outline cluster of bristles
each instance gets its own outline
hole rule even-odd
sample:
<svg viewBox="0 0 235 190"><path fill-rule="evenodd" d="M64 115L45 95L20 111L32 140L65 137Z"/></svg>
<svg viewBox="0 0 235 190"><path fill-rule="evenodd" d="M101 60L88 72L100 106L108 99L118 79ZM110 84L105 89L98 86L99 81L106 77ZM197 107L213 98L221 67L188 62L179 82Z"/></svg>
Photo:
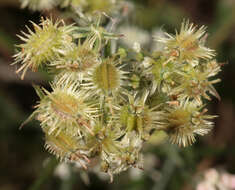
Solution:
<svg viewBox="0 0 235 190"><path fill-rule="evenodd" d="M33 24L34 30L28 29L28 34L24 33L19 38L25 42L17 47L21 49L15 56L15 63L23 63L17 72L22 72L22 79L28 69L35 71L41 68L49 72L54 78L49 91L41 87L35 86L36 91L40 98L39 102L31 118L38 120L45 135L45 147L63 161L75 162L84 168L100 164L101 171L106 172L111 176L125 170L131 166L141 168L143 167L143 158L141 152L144 142L148 141L150 137L159 131L164 131L169 137L170 142L182 146L190 145L195 142L195 135L203 135L208 133L213 126L213 122L209 121L215 116L206 115L204 99L210 99L210 94L220 98L212 85L220 80L213 78L220 70L220 66L214 59L214 51L205 47L205 27L197 28L187 22L183 23L180 31L173 36L168 34L163 38L157 39L158 43L163 43L165 48L160 52L145 53L141 50L137 52L120 48L115 51L111 51L110 44L120 36L109 32L100 26L94 25L84 28L73 25L66 26L62 20L54 23L49 19L42 19L40 25Z"/></svg>

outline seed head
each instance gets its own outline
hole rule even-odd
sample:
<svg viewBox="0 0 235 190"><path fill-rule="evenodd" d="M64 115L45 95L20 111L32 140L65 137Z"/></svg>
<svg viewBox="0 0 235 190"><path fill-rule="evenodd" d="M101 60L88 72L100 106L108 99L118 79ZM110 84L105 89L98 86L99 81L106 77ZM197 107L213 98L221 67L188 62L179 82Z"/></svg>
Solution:
<svg viewBox="0 0 235 190"><path fill-rule="evenodd" d="M45 95L43 99L41 99L39 104L36 107L37 119L41 122L41 126L45 132L49 135L55 135L55 136L59 135L61 131L65 131L69 134L73 136L81 136L85 133L89 133L93 134L92 129L91 122L96 116L97 109L92 105L91 101L87 102L89 98L85 92L77 90L77 85L56 85L52 86L53 91L51 92L44 90Z"/></svg>
<svg viewBox="0 0 235 190"><path fill-rule="evenodd" d="M173 105L166 109L167 112L165 118L166 121L165 125L166 126L162 128L168 133L170 142L174 144L176 144L180 146L186 146L191 145L196 141L195 136L196 134L200 135L204 135L208 133L211 129L213 126L213 122L207 120L212 119L216 116L205 115L206 110L204 110L200 112L201 108L197 106L198 105L194 102L183 101L178 104Z"/></svg>
<svg viewBox="0 0 235 190"><path fill-rule="evenodd" d="M210 59L214 57L214 51L204 46L205 39L206 35L205 27L203 26L198 29L197 28L194 24L188 22L190 21L186 21L182 23L181 28L179 34L177 31L175 35L171 35L167 33L166 32L166 37L161 37L157 40L160 42L165 44L165 50L171 55L178 58L182 61L189 61L201 59L206 59L204 60Z"/></svg>
<svg viewBox="0 0 235 190"><path fill-rule="evenodd" d="M86 150L86 148L82 142L82 139L76 136L72 136L68 134L67 135L65 131L61 131L57 136L46 134L45 140L46 140L45 144L45 148L51 153L55 155L60 161L71 162L77 162L81 165L86 169L87 167L86 165L90 162L89 158L88 160L89 154Z"/></svg>
<svg viewBox="0 0 235 190"><path fill-rule="evenodd" d="M180 99L185 99L196 100L196 102L200 105L202 105L202 97L206 98L207 100L211 100L210 96L207 94L209 94L213 95L219 99L220 99L219 95L218 94L212 85L220 81L220 79L212 79L210 78L214 76L220 71L220 67L215 61L211 61L202 66L190 67L187 72L177 72L180 76L178 80L178 85L172 88L169 94L172 95L177 95L179 100Z"/></svg>
<svg viewBox="0 0 235 190"><path fill-rule="evenodd" d="M88 88L95 92L95 94L103 94L101 95L108 94L117 95L121 90L123 83L124 78L125 80L125 72L124 72L116 65L119 63L119 59L118 61L114 60L114 58L106 58L98 65L94 68L88 80L90 84Z"/></svg>
<svg viewBox="0 0 235 190"><path fill-rule="evenodd" d="M22 75L21 78L23 79L26 72L30 67L33 72L37 71L39 67L47 64L52 61L63 53L65 49L69 47L72 39L70 35L73 30L73 25L65 26L64 21L57 21L54 23L48 19L44 20L42 17L40 25L38 25L32 22L35 32L28 28L29 35L23 32L23 36L18 36L24 43L17 46L22 50L14 55L15 60L14 64L19 62L23 65L17 70L17 73L22 71Z"/></svg>
<svg viewBox="0 0 235 190"><path fill-rule="evenodd" d="M67 50L63 56L62 56L57 60L51 63L50 66L52 66L51 71L53 72L55 71L60 73L55 77L55 81L60 84L71 82L69 83L76 83L80 82L85 78L86 78L90 70L91 73L92 68L93 68L99 64L99 60L98 57L99 55L97 51L93 50L93 47L95 40L94 36L90 38L88 37L82 44L80 43L77 45L74 44L71 48Z"/></svg>

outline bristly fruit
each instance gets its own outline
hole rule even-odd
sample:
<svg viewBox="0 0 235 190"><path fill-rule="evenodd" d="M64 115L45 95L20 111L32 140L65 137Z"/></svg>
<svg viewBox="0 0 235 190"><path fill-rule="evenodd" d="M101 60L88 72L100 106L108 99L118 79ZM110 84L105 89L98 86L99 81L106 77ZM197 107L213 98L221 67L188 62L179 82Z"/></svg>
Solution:
<svg viewBox="0 0 235 190"><path fill-rule="evenodd" d="M70 47L72 48L67 49L61 57L50 64L51 68L49 69L53 72L59 72L55 77L55 82L60 84L67 83L79 83L87 77L88 77L88 73L91 72L92 68L96 67L100 62L99 56L99 52L93 49L96 38L95 36L88 36L85 41L81 44L80 40L78 44L79 45L74 44Z"/></svg>
<svg viewBox="0 0 235 190"><path fill-rule="evenodd" d="M95 92L95 94L101 94L106 95L110 94L115 95L115 93L118 94L118 90L120 93L123 83L124 78L125 80L125 72L120 69L117 65L120 64L120 60L115 60L115 58L106 58L100 64L95 67L91 73L90 79L90 84L91 84L89 88Z"/></svg>
<svg viewBox="0 0 235 190"><path fill-rule="evenodd" d="M58 85L52 86L53 91L49 92L45 89L43 90L45 94L36 107L35 114L36 112L37 118L40 122L43 129L47 134L56 136L60 134L61 131L65 131L69 134L73 136L81 136L85 133L93 133L91 124L92 120L96 117L97 110L92 102L87 95L85 91L77 90L77 85L72 85Z"/></svg>
<svg viewBox="0 0 235 190"><path fill-rule="evenodd" d="M21 79L23 79L27 70L30 68L34 72L38 70L39 67L48 64L53 61L62 54L63 54L66 48L70 47L72 39L71 37L71 33L74 29L72 25L66 26L63 21L56 21L54 24L53 21L49 19L43 19L42 17L40 25L38 25L32 22L34 28L34 32L27 27L29 34L22 32L23 36L18 36L24 43L17 46L21 50L16 54L14 56L15 60L14 64L17 63L21 63L22 65L16 72L18 73L22 71Z"/></svg>
<svg viewBox="0 0 235 190"><path fill-rule="evenodd" d="M99 164L100 170L109 174L112 182L113 175L134 167L143 168L143 161L142 150L144 143L148 141L153 133L161 131L168 136L171 143L184 147L194 144L197 135L205 135L210 131L214 124L211 120L216 116L207 115L204 100L210 100L210 95L220 98L213 85L220 81L216 76L220 70L221 65L214 60L215 52L204 45L206 39L205 27L197 28L188 22L183 22L180 31L173 35L167 34L167 37L162 37L158 40L164 44L165 48L151 53L144 52L141 47L134 51L126 49L118 49L113 41L122 36L107 31L105 27L100 26L100 17L97 22L83 27L71 25L66 26L62 20L54 23L49 19L42 19L40 26L33 23L34 33L29 29L29 34L24 33L19 38L25 42L20 45L21 51L15 55L15 63L22 62L21 66L16 72L22 72L22 80L28 68L36 72L39 67L46 68L53 77L53 82L50 83L51 92L35 85L36 91L40 98L39 103L35 106L35 110L26 122L33 118L39 121L42 130L45 134L45 146L48 151L55 155L62 161L68 161L87 169ZM82 6L79 1L64 0L59 2L70 5L77 3ZM86 3L101 7L111 1L102 4L95 4L99 1L88 0ZM95 165L90 163L95 160Z"/></svg>
<svg viewBox="0 0 235 190"><path fill-rule="evenodd" d="M198 105L194 102L183 101L178 104L171 105L169 108L166 108L165 120L165 124L161 128L165 131L166 131L169 136L169 139L171 143L186 147L186 146L191 145L196 141L195 136L196 135L204 135L208 133L212 128L213 126L213 122L209 121L215 117L210 115L205 115L206 110L201 111L201 108L197 106Z"/></svg>
<svg viewBox="0 0 235 190"><path fill-rule="evenodd" d="M180 31L175 34L174 36L167 33L166 32L166 37L162 37L158 39L157 40L165 45L165 51L171 55L175 56L180 62L185 61L189 61L200 59L206 59L206 60L210 59L214 57L214 51L204 46L206 34L205 28L206 29L204 26L200 27L199 29L191 23L188 22L190 21L186 21L182 23Z"/></svg>

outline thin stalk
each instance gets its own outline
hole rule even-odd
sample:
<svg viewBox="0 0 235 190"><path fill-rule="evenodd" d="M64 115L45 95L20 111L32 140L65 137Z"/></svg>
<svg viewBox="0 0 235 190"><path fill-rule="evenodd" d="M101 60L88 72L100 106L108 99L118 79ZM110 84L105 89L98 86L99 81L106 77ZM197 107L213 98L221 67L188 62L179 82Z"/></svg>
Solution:
<svg viewBox="0 0 235 190"><path fill-rule="evenodd" d="M221 24L218 28L215 33L211 35L210 39L209 44L210 47L215 49L220 46L223 42L228 36L231 32L232 27L235 25L235 5L234 5L230 14L226 20L222 23Z"/></svg>
<svg viewBox="0 0 235 190"><path fill-rule="evenodd" d="M44 189L41 186L46 183L53 174L56 167L58 163L58 159L57 161L56 158L50 158L49 162L47 164L43 170L42 169L41 173L34 183L33 183L29 189L30 190L39 190Z"/></svg>

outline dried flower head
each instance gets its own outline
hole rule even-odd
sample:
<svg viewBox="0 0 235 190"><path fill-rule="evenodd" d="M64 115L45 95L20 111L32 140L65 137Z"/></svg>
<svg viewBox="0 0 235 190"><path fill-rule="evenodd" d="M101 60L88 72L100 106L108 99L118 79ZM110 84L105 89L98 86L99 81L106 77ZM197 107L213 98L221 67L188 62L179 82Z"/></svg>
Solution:
<svg viewBox="0 0 235 190"><path fill-rule="evenodd" d="M54 59L62 54L67 47L69 47L72 39L70 35L73 30L74 29L72 25L66 26L63 21L57 21L54 23L49 19L43 19L42 17L40 25L38 25L32 22L35 32L28 28L29 34L22 32L24 36L18 36L24 43L17 46L22 50L14 55L15 61L14 63L22 63L22 65L17 71L17 73L22 71L22 75L21 78L23 79L26 72L30 68L35 72L38 68L44 64L46 64L51 61L54 61Z"/></svg>

